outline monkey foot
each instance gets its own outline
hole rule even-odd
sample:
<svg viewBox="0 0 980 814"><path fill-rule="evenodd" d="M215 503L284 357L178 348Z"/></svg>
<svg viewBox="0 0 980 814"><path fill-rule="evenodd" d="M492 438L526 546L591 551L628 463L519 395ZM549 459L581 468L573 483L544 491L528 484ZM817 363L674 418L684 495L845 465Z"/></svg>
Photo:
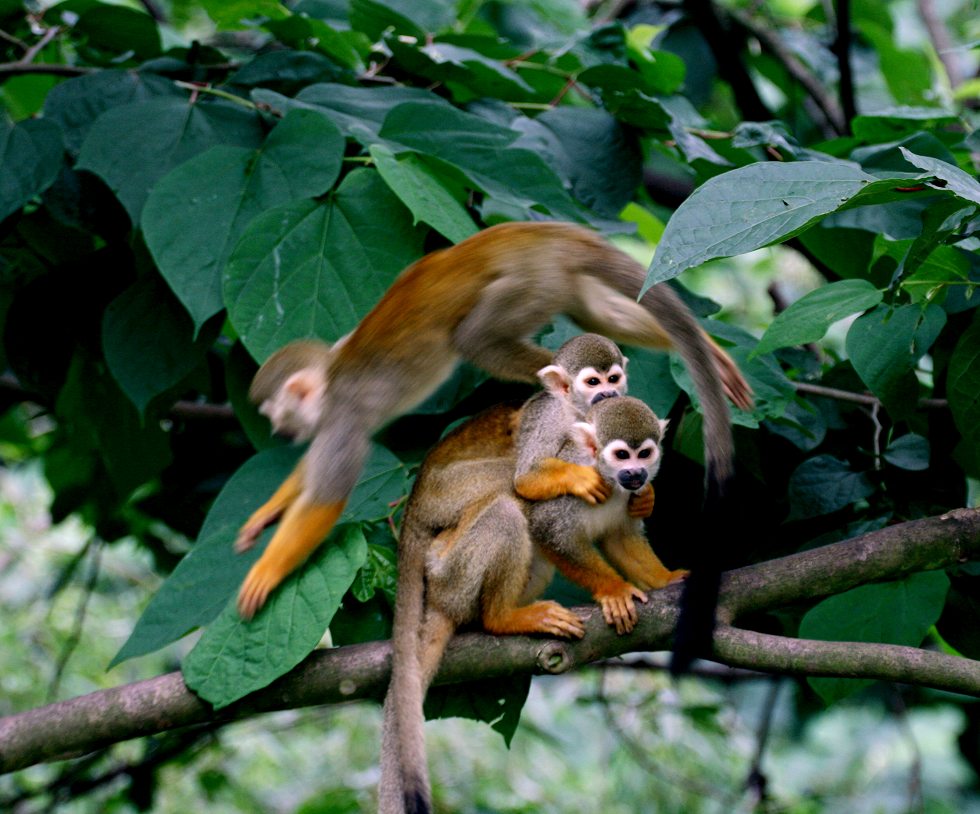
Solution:
<svg viewBox="0 0 980 814"><path fill-rule="evenodd" d="M626 582L621 590L594 595L602 610L604 619L609 626L614 626L617 633L621 635L632 631L638 620L638 613L634 601L646 602L647 598L645 593Z"/></svg>
<svg viewBox="0 0 980 814"><path fill-rule="evenodd" d="M242 553L253 547L267 524L251 521L245 523L239 531L234 544L234 549L236 553Z"/></svg>
<svg viewBox="0 0 980 814"><path fill-rule="evenodd" d="M554 601L546 600L535 602L529 605L512 609L496 617L484 618L483 623L487 631L496 634L543 634L567 638L582 638L585 634L584 622L573 612Z"/></svg>
<svg viewBox="0 0 980 814"><path fill-rule="evenodd" d="M262 562L261 560L252 567L247 575L239 591L237 603L238 612L242 619L248 621L262 608L271 592L282 579L271 573L267 573L267 569L261 568Z"/></svg>

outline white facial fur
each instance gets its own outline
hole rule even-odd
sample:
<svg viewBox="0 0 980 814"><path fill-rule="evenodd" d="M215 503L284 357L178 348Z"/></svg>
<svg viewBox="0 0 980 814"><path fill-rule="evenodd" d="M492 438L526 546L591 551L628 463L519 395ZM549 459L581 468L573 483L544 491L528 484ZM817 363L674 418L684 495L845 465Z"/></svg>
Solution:
<svg viewBox="0 0 980 814"><path fill-rule="evenodd" d="M316 433L322 405L322 401L326 388L326 382L322 371L310 369L303 369L291 375L275 395L261 404L259 411L269 418L275 432L291 437L296 441L307 441Z"/></svg>

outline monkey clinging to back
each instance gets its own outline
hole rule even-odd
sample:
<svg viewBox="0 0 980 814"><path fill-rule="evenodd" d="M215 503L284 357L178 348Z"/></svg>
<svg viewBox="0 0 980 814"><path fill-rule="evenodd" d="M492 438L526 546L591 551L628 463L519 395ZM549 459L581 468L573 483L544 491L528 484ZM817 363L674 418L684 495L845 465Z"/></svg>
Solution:
<svg viewBox="0 0 980 814"><path fill-rule="evenodd" d="M277 415L295 418L276 427L290 425L312 440L309 449L294 473L244 525L235 546L241 551L254 544L263 527L281 520L271 542L245 578L237 603L242 616L249 619L264 603L269 593L310 554L336 523L357 480L368 452L370 436L378 427L424 400L464 358L499 378L534 382L536 372L551 361L551 353L527 341L534 331L558 313L565 313L583 327L629 343L678 350L694 381L704 415L705 455L708 481L719 491L732 473L733 444L725 393L739 406L751 405L751 390L731 358L710 339L670 287L657 284L636 301L646 275L643 266L590 231L567 223L505 223L481 232L455 246L429 254L405 270L361 323L333 347L307 342L288 346L271 356L255 377L250 395L275 422Z"/></svg>

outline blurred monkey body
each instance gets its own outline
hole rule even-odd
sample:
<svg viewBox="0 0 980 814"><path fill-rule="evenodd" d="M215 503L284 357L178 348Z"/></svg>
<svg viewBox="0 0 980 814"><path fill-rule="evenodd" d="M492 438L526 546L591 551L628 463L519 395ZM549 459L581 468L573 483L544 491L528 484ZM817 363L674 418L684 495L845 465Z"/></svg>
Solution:
<svg viewBox="0 0 980 814"><path fill-rule="evenodd" d="M568 223L506 223L481 232L455 246L429 254L405 270L354 330L334 346L308 341L290 344L273 355L257 373L250 394L276 422L274 426L312 439L299 468L243 526L235 546L240 551L254 544L263 528L279 520L276 534L244 580L237 603L242 617L249 618L264 604L269 593L317 547L338 519L369 455L370 435L383 424L422 401L444 381L462 358L503 379L534 382L537 371L551 363L551 354L526 338L558 313L565 313L587 330L596 330L614 339L652 347L677 348L693 378L704 412L705 453L709 480L724 482L732 472L732 438L725 394L744 407L751 402L750 389L732 360L709 338L670 287L654 286L636 301L646 275L642 266L589 230Z"/></svg>

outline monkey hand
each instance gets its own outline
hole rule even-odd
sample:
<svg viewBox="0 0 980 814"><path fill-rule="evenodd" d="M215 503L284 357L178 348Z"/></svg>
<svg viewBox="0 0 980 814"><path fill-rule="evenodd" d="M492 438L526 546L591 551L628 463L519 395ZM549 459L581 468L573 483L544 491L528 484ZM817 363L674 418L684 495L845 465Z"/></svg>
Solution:
<svg viewBox="0 0 980 814"><path fill-rule="evenodd" d="M594 467L567 462L556 458L546 458L537 463L531 471L515 479L515 489L520 496L528 500L537 501L547 500L564 495L574 495L591 504L604 503L612 493L612 488Z"/></svg>
<svg viewBox="0 0 980 814"><path fill-rule="evenodd" d="M274 519L267 522L265 518L257 517L257 512L240 528L234 544L234 549L236 553L242 553L253 547L264 529L274 521Z"/></svg>
<svg viewBox="0 0 980 814"><path fill-rule="evenodd" d="M604 503L612 493L612 488L595 467L569 464L570 469L568 475L567 486L568 494L576 496L592 505Z"/></svg>
<svg viewBox="0 0 980 814"><path fill-rule="evenodd" d="M631 584L624 582L621 588L616 590L610 590L595 594L595 598L601 607L604 619L608 625L615 627L617 634L621 635L632 631L638 621L638 614L634 601L647 602L646 594Z"/></svg>
<svg viewBox="0 0 980 814"><path fill-rule="evenodd" d="M638 492L631 494L628 501L627 510L629 516L633 518L646 518L651 515L654 507L655 499L653 484L648 482L645 487Z"/></svg>

